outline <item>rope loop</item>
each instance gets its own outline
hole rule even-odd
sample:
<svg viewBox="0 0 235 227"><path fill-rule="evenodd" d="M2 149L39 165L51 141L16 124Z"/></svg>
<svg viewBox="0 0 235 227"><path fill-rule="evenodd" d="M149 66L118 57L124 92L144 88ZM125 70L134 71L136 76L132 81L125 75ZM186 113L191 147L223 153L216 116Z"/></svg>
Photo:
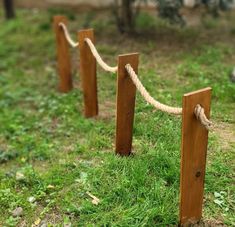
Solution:
<svg viewBox="0 0 235 227"><path fill-rule="evenodd" d="M100 66L106 71L113 73L116 73L118 68L117 66L113 67L110 66L105 63L99 54L96 48L92 42L89 38L85 38L85 41L88 45L89 46L92 53L95 58Z"/></svg>
<svg viewBox="0 0 235 227"><path fill-rule="evenodd" d="M59 26L63 29L65 36L65 37L67 41L73 49L74 48L75 48L79 46L79 43L78 42L74 42L71 37L65 24L61 22L60 24L59 22Z"/></svg>
<svg viewBox="0 0 235 227"><path fill-rule="evenodd" d="M211 130L213 125L211 121L206 117L204 109L200 104L197 104L194 110L194 113L196 117L200 122L208 131Z"/></svg>

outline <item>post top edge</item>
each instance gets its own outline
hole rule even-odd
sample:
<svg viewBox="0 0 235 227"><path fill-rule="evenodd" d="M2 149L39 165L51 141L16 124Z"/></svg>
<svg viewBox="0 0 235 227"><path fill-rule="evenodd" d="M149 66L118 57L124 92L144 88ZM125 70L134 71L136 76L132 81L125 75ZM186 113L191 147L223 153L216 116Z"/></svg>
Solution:
<svg viewBox="0 0 235 227"><path fill-rule="evenodd" d="M53 18L56 19L66 19L67 21L67 17L63 15L54 15Z"/></svg>
<svg viewBox="0 0 235 227"><path fill-rule="evenodd" d="M139 56L139 53L137 52L133 52L135 53L131 53L118 55L118 57L124 57L135 56Z"/></svg>
<svg viewBox="0 0 235 227"><path fill-rule="evenodd" d="M87 29L83 29L78 31L78 33L83 32L93 32L95 30L93 28L89 28Z"/></svg>
<svg viewBox="0 0 235 227"><path fill-rule="evenodd" d="M207 87L202 89L201 89L187 93L182 96L184 97L191 96L192 95L203 92L212 91L212 88L211 87Z"/></svg>

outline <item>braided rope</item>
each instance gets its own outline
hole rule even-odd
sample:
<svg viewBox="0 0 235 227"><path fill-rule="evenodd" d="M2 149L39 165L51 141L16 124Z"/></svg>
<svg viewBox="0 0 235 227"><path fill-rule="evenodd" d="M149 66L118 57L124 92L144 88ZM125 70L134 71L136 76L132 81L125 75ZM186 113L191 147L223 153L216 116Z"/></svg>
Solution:
<svg viewBox="0 0 235 227"><path fill-rule="evenodd" d="M96 59L99 64L105 71L110 71L108 72L116 73L117 71L118 66L117 68L117 66L113 67L110 66L105 63L99 54L97 50L92 42L89 38L85 38L85 42L87 43L90 48L91 51L93 55Z"/></svg>
<svg viewBox="0 0 235 227"><path fill-rule="evenodd" d="M71 47L75 48L79 46L79 43L78 42L74 42L71 37L65 24L61 22L60 24L59 22L59 26L63 29L66 39L70 45Z"/></svg>
<svg viewBox="0 0 235 227"><path fill-rule="evenodd" d="M137 89L146 101L157 109L167 113L177 115L181 115L182 113L182 108L174 107L169 106L161 103L156 100L151 96L150 95L143 85L139 79L137 75L134 71L130 64L127 64L125 67L132 80L135 85ZM211 130L212 126L212 122L208 120L208 119L205 114L204 109L201 105L197 104L194 110L194 113L196 117L200 122L208 131Z"/></svg>
<svg viewBox="0 0 235 227"><path fill-rule="evenodd" d="M138 90L147 102L153 106L157 109L167 113L177 115L181 115L182 113L182 108L176 107L172 107L161 103L153 98L148 92L143 85L134 71L130 64L127 64L125 67L133 82ZM85 41L88 45L93 55L96 59L100 66L106 71L113 72L111 73L116 73L118 68L117 66L113 67L110 66L105 63L99 54L97 50L92 42L89 38L85 38ZM194 113L196 117L204 127L209 131L212 127L212 122L207 118L205 114L204 109L201 105L197 104L194 110ZM79 43L74 42L70 36L68 31L67 28L64 23L59 23L59 26L61 26L64 32L66 38L68 42L73 48L78 47Z"/></svg>
<svg viewBox="0 0 235 227"><path fill-rule="evenodd" d="M125 67L133 82L138 90L147 102L152 105L157 109L167 113L177 115L181 115L182 113L182 108L172 107L161 103L157 101L151 96L150 95L143 85L140 81L137 75L134 71L130 64L127 64Z"/></svg>

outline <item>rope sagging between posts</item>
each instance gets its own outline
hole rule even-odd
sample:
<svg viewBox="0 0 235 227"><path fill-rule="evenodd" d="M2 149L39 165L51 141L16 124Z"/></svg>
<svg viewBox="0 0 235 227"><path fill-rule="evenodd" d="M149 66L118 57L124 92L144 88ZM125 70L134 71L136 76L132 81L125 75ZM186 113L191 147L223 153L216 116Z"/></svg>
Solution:
<svg viewBox="0 0 235 227"><path fill-rule="evenodd" d="M118 68L117 66L113 67L110 66L105 63L99 54L97 50L92 42L89 38L85 38L85 41L88 45L89 46L92 53L95 58L101 67L106 71L113 72L111 73L116 73Z"/></svg>
<svg viewBox="0 0 235 227"><path fill-rule="evenodd" d="M167 113L177 115L181 115L182 113L182 108L176 107L172 107L161 103L153 98L148 92L143 85L139 79L137 75L129 63L125 67L128 73L131 78L137 89L146 101L157 109ZM210 130L212 125L212 122L208 120L208 119L205 114L204 109L201 105L197 104L194 110L194 113L196 117L204 127L208 130Z"/></svg>
<svg viewBox="0 0 235 227"><path fill-rule="evenodd" d="M131 78L137 89L148 103L155 107L157 109L167 113L177 115L181 115L182 113L182 108L178 107L173 107L163 104L156 100L150 95L141 82L133 69L129 63L125 67L128 73ZM117 72L118 68L117 66L113 67L110 66L105 63L99 54L95 46L89 38L85 38L85 41L88 45L92 53L96 60L103 69L110 72L115 73ZM204 109L201 105L197 104L194 110L194 112L195 116L206 129L209 130L212 128L212 122L207 118L205 114ZM71 37L65 24L61 22L60 21L59 26L63 29L65 36L66 40L67 40L71 47L75 48L79 46L79 42L74 42Z"/></svg>
<svg viewBox="0 0 235 227"><path fill-rule="evenodd" d="M65 36L66 40L67 40L71 47L75 48L79 46L79 43L78 42L74 42L71 37L65 24L61 22L60 24L59 22L59 26L63 29Z"/></svg>
<svg viewBox="0 0 235 227"><path fill-rule="evenodd" d="M148 103L155 107L157 109L167 113L177 115L181 115L182 113L182 108L174 107L169 106L161 103L155 100L148 92L143 85L139 79L137 75L134 71L130 64L127 64L125 67L132 80L135 85L137 89Z"/></svg>

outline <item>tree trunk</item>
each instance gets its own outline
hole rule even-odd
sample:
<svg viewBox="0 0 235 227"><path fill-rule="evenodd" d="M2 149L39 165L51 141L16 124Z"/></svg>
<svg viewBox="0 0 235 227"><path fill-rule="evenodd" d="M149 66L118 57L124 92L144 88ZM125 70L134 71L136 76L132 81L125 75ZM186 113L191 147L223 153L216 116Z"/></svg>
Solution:
<svg viewBox="0 0 235 227"><path fill-rule="evenodd" d="M135 19L137 12L138 11L134 12L133 4L135 0L121 0L121 2L118 1L120 0L114 0L113 11L114 17L115 15L116 22L118 29L121 33L132 33L135 29Z"/></svg>
<svg viewBox="0 0 235 227"><path fill-rule="evenodd" d="M15 17L14 7L13 0L4 0L5 15L6 19L11 19Z"/></svg>
<svg viewBox="0 0 235 227"><path fill-rule="evenodd" d="M134 28L133 15L132 4L132 0L122 0L121 11L122 21L123 19L124 30L127 32L131 32Z"/></svg>

